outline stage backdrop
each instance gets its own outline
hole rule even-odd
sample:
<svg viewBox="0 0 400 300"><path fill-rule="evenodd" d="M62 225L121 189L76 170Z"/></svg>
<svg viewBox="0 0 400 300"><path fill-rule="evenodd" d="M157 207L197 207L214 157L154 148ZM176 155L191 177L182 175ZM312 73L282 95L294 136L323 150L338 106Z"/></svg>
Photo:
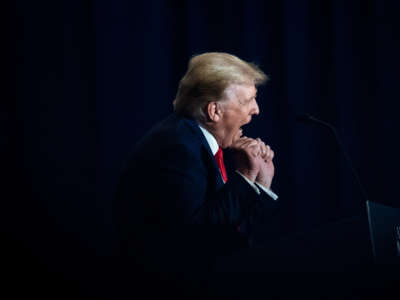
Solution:
<svg viewBox="0 0 400 300"><path fill-rule="evenodd" d="M371 200L398 206L398 149L397 145L400 51L398 12L400 7L399 1L365 0L361 1L250 1L73 1L17 1L7 3L7 89L10 102L2 101L2 121L7 121L6 134L2 142L6 151L2 158L7 173L4 179L2 218L9 246L6 250L14 254L17 248L28 264L66 270L83 278L86 270L90 275L96 267L97 257L108 257L113 250L112 211L116 185L120 171L133 145L152 125L172 112L172 104L179 82L192 55L210 51L225 51L257 64L270 76L270 81L259 89L258 101L261 112L244 131L247 136L260 137L275 150L276 173L272 188L279 196L286 210L282 230L305 231L335 220L359 214L363 196L331 133L321 126L296 122L296 113L307 112L335 126L357 170ZM259 238L263 239L264 229L260 226Z"/></svg>

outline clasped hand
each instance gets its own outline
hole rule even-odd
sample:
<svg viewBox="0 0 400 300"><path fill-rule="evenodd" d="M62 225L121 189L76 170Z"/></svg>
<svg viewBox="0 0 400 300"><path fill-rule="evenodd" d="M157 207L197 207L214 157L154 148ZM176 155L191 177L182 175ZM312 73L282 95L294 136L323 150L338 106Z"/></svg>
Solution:
<svg viewBox="0 0 400 300"><path fill-rule="evenodd" d="M236 153L236 160L237 170L252 182L256 182L262 185L268 189L270 188L274 174L274 165L273 163L274 151L259 138L253 139L245 136L241 136L234 141L231 147Z"/></svg>

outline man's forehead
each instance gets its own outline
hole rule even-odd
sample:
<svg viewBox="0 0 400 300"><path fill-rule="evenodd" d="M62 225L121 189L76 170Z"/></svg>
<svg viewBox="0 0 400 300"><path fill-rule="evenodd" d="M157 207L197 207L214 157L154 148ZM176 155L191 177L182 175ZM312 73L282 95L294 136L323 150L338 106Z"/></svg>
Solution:
<svg viewBox="0 0 400 300"><path fill-rule="evenodd" d="M229 98L235 97L244 98L250 98L254 97L257 93L257 90L254 84L231 84L226 88L225 93L225 95Z"/></svg>

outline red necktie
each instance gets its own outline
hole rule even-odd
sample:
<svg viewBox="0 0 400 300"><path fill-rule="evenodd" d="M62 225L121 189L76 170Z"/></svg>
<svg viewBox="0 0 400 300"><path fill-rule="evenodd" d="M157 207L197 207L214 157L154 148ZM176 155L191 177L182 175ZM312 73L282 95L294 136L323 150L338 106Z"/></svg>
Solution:
<svg viewBox="0 0 400 300"><path fill-rule="evenodd" d="M221 172L222 177L225 183L227 182L227 176L225 167L223 159L223 153L222 148L219 147L219 148L216 154L215 153L215 158L218 166Z"/></svg>

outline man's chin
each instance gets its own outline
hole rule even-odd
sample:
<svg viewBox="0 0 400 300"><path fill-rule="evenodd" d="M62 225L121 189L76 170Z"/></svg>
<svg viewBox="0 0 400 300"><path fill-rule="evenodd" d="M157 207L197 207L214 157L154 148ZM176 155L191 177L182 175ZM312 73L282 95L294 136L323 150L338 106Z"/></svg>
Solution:
<svg viewBox="0 0 400 300"><path fill-rule="evenodd" d="M232 138L229 144L230 145L226 145L225 147L222 148L228 148L232 146L237 141L241 138L242 134L242 132L241 127L237 132Z"/></svg>

